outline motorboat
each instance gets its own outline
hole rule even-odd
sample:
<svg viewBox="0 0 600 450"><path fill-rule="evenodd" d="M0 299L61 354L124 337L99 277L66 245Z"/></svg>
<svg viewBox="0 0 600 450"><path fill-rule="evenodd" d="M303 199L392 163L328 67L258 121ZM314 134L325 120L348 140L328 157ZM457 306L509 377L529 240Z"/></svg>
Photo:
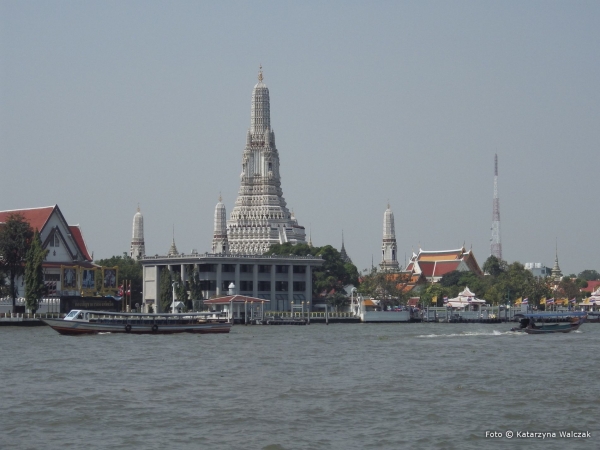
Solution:
<svg viewBox="0 0 600 450"><path fill-rule="evenodd" d="M520 326L511 329L511 331L520 332L524 332L530 334L539 334L566 333L577 330L586 320L587 313L583 312L559 312L555 313L540 313L524 314L520 321Z"/></svg>

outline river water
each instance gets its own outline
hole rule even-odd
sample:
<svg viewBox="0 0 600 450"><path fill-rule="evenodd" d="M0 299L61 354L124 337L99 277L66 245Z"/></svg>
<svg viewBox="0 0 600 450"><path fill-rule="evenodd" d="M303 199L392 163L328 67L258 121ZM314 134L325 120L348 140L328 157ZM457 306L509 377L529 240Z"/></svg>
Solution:
<svg viewBox="0 0 600 450"><path fill-rule="evenodd" d="M566 448L583 449L600 448L600 355L598 351L600 324L584 324L578 332L541 337L509 333L510 324L313 324L309 326L234 326L229 335L131 335L61 336L48 327L24 328L0 327L0 338L4 347L0 361L0 448L37 449L95 449L118 448L161 449L393 449ZM556 432L558 437L530 438L517 437L517 432ZM559 431L591 432L590 438L559 438ZM502 437L486 437L486 431L501 433ZM513 431L515 436L509 440L505 433Z"/></svg>

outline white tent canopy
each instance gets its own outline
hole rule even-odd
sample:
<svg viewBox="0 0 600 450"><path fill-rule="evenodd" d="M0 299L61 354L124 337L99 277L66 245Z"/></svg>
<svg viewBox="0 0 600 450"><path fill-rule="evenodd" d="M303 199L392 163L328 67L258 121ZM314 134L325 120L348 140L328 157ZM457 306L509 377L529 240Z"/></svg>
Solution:
<svg viewBox="0 0 600 450"><path fill-rule="evenodd" d="M459 293L457 297L448 300L448 305L455 308L461 308L465 307L469 305L485 305L486 301L482 299L477 298L475 294L467 287L463 291Z"/></svg>

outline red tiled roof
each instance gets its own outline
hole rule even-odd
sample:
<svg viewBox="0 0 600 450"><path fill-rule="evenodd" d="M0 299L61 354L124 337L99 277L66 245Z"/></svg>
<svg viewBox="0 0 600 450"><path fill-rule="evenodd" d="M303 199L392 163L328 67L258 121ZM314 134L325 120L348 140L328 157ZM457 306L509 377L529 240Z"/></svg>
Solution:
<svg viewBox="0 0 600 450"><path fill-rule="evenodd" d="M73 238L80 250L83 257L88 261L92 261L92 258L90 256L82 234L80 227L77 225L68 226Z"/></svg>
<svg viewBox="0 0 600 450"><path fill-rule="evenodd" d="M451 272L457 269L461 262L460 260L456 261L437 261L435 267L435 277L440 277L447 273Z"/></svg>
<svg viewBox="0 0 600 450"><path fill-rule="evenodd" d="M4 211L0 211L0 223L5 223L11 214L20 214L30 225L35 232L36 228L40 233L56 207L56 205L54 206L28 209L24 209Z"/></svg>
<svg viewBox="0 0 600 450"><path fill-rule="evenodd" d="M583 292L594 292L600 285L600 281L588 281L588 286L585 288L579 289Z"/></svg>
<svg viewBox="0 0 600 450"><path fill-rule="evenodd" d="M420 261L419 264L420 269L421 267L421 271L424 276L429 277L433 276L434 273L435 263L434 261Z"/></svg>

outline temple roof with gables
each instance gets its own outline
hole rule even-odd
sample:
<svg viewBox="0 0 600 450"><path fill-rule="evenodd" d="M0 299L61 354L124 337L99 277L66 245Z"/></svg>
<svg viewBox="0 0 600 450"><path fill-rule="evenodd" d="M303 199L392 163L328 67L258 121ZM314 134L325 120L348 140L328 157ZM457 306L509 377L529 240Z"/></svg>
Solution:
<svg viewBox="0 0 600 450"><path fill-rule="evenodd" d="M50 241L64 243L64 247L61 247L62 254L56 255L57 245L52 252L43 263L44 267L49 267L52 263L59 262L66 265L73 263L91 262L93 258L90 255L83 234L79 225L69 225L63 215L58 205L43 207L0 211L0 224L5 223L12 214L19 214L29 223L33 230L37 230L40 234L44 250L51 246Z"/></svg>
<svg viewBox="0 0 600 450"><path fill-rule="evenodd" d="M425 251L420 249L418 254L413 252L412 256L406 270L416 274L422 274L431 281L438 281L444 275L455 270L464 271L470 271L482 277L483 273L474 256L472 250L466 251L463 245L460 249L436 251Z"/></svg>

